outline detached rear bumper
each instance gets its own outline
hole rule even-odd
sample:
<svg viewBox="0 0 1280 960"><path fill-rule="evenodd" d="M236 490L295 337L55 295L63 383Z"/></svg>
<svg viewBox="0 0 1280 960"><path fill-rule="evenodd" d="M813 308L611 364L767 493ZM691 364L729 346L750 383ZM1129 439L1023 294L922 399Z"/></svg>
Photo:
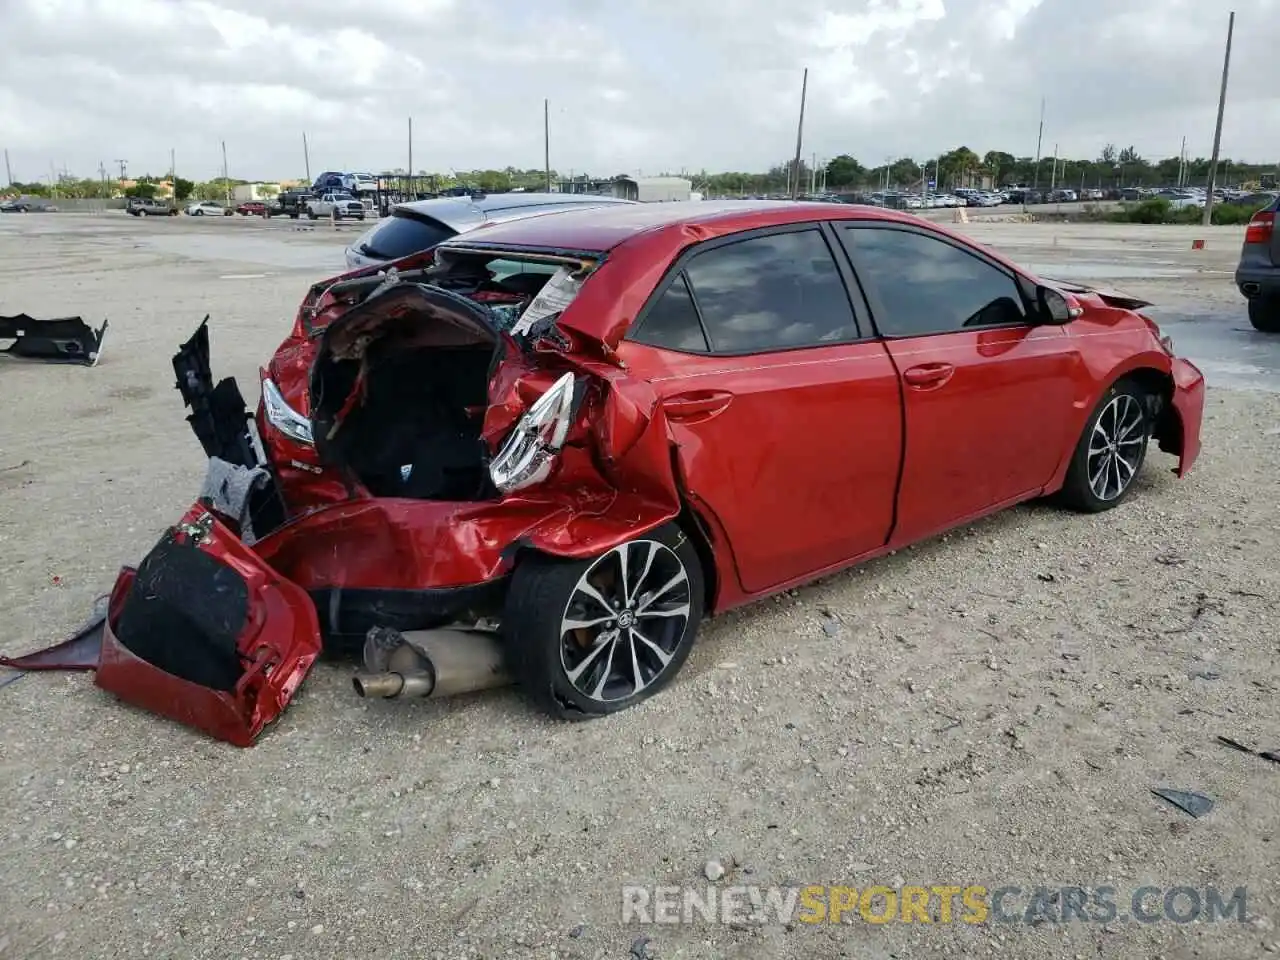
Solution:
<svg viewBox="0 0 1280 960"><path fill-rule="evenodd" d="M1203 374L1193 363L1180 358L1173 358L1171 370L1175 386L1171 403L1172 410L1176 418L1176 430L1166 432L1160 439L1160 450L1179 456L1179 462L1175 472L1180 478L1190 470L1200 454L1205 391L1205 382Z"/></svg>

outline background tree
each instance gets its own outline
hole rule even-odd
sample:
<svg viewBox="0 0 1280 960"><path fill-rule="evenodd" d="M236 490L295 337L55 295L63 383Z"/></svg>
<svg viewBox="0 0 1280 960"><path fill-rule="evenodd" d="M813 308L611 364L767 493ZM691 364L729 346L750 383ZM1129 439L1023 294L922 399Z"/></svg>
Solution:
<svg viewBox="0 0 1280 960"><path fill-rule="evenodd" d="M861 185L865 176L866 172L861 163L851 156L846 154L842 154L830 160L826 166L826 181L829 189L853 187Z"/></svg>
<svg viewBox="0 0 1280 960"><path fill-rule="evenodd" d="M190 198L194 192L196 185L194 181L179 177L175 177L173 181L174 198L178 202L183 202Z"/></svg>

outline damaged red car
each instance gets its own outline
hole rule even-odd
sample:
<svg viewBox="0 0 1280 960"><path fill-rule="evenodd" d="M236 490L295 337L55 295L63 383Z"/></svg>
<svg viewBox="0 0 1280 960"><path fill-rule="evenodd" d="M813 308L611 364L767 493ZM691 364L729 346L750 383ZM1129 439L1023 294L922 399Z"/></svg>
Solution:
<svg viewBox="0 0 1280 960"><path fill-rule="evenodd" d="M264 376L257 417L249 418L234 380L213 384L204 326L173 361L193 425L212 461L202 498L148 559L117 586L105 644L197 687L219 690L244 742L278 713L320 649L362 652L356 690L367 696L436 695L514 680L545 709L572 719L610 713L636 704L671 682L691 650L702 619L1031 499L1051 495L1073 510L1101 512L1125 500L1153 440L1184 475L1198 456L1205 382L1128 296L1033 277L990 250L908 214L848 205L741 201L590 209L484 228L386 268L372 268L315 285ZM132 664L103 685L118 692L161 681Z"/></svg>

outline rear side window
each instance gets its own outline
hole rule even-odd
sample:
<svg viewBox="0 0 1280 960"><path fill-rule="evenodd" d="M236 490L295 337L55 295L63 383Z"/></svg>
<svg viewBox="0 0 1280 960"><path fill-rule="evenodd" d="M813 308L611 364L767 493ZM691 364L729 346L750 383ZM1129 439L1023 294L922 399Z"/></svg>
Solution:
<svg viewBox="0 0 1280 960"><path fill-rule="evenodd" d="M397 259L432 248L456 234L454 230L431 218L393 213L391 217L383 221L360 242L357 249L362 254L381 259Z"/></svg>
<svg viewBox="0 0 1280 960"><path fill-rule="evenodd" d="M720 353L747 353L855 341L857 330L852 307L831 250L818 228L759 236L711 248L689 259L685 269L689 287L700 311L712 352Z"/></svg>
<svg viewBox="0 0 1280 960"><path fill-rule="evenodd" d="M650 306L639 329L633 339L637 342L657 347L679 351L704 353L709 349L696 308L690 294L685 276L682 272L674 277L660 297Z"/></svg>

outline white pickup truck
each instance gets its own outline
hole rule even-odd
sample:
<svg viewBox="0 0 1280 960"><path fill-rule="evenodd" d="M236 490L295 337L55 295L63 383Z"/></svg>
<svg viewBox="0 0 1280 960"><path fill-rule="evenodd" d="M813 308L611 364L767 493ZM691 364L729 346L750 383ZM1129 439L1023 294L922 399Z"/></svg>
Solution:
<svg viewBox="0 0 1280 960"><path fill-rule="evenodd" d="M364 220L366 212L364 205L349 194L338 192L329 192L308 200L306 204L306 212L309 219L315 220L321 217L337 219L353 219Z"/></svg>

